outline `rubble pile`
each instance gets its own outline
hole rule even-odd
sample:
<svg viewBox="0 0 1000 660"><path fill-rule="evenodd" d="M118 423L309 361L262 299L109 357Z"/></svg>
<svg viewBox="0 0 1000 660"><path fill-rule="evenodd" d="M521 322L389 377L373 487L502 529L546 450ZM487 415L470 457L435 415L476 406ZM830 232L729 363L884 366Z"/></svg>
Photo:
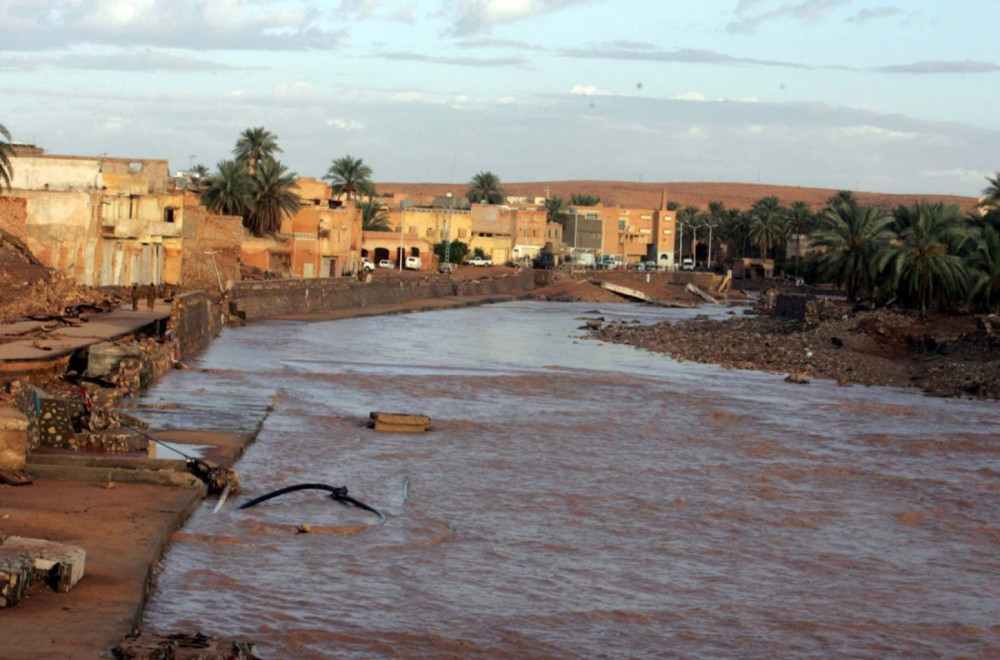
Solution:
<svg viewBox="0 0 1000 660"><path fill-rule="evenodd" d="M0 323L9 323L32 318L47 318L77 315L80 307L97 309L117 307L122 302L118 298L96 289L80 285L64 275L48 272L38 274L32 279L23 279L17 273L0 269Z"/></svg>
<svg viewBox="0 0 1000 660"><path fill-rule="evenodd" d="M828 318L811 327L790 320L768 317L735 318L724 321L701 319L647 326L616 324L596 329L591 336L606 341L626 344L654 352L665 353L677 359L716 364L731 369L750 369L789 374L791 382L806 382L810 379L831 379L843 385L854 384L907 387L915 386L935 395L1000 398L1000 340L982 328L955 336L940 332L941 328L906 314L883 311L871 311Z"/></svg>

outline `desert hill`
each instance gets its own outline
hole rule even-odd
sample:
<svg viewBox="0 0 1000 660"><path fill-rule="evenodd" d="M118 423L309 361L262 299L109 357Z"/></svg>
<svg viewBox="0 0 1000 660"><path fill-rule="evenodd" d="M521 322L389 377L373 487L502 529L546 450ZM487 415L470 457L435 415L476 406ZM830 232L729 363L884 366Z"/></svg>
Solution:
<svg viewBox="0 0 1000 660"><path fill-rule="evenodd" d="M550 181L540 182L502 183L508 195L542 197L547 195L566 199L576 193L598 196L604 205L634 208L658 208L664 191L668 200L675 200L683 205L697 205L704 210L710 201L722 201L727 208L747 209L755 200L768 196L777 196L783 205L789 205L796 201L806 201L816 209L821 208L827 199L836 193L837 189L811 188L760 184L684 182L645 183L616 181ZM977 198L949 195L895 194L868 192L854 192L861 203L891 210L900 204L909 205L918 200L929 200L959 205L964 211L972 210L977 204ZM422 183L377 183L379 193L393 193L397 198L403 196L415 199L450 193L464 195L468 183L452 184Z"/></svg>

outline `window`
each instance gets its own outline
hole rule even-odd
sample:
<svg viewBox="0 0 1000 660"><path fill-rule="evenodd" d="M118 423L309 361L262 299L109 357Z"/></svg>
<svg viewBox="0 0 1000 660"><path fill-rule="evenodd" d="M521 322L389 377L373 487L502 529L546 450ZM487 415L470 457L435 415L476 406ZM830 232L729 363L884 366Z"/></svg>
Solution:
<svg viewBox="0 0 1000 660"><path fill-rule="evenodd" d="M169 223L175 223L175 214L178 209L175 207L166 207L164 210L164 222Z"/></svg>
<svg viewBox="0 0 1000 660"><path fill-rule="evenodd" d="M624 231L626 228L626 222L623 218L618 221L618 229Z"/></svg>
<svg viewBox="0 0 1000 660"><path fill-rule="evenodd" d="M129 162L129 168L130 172L137 173L143 171L143 162Z"/></svg>

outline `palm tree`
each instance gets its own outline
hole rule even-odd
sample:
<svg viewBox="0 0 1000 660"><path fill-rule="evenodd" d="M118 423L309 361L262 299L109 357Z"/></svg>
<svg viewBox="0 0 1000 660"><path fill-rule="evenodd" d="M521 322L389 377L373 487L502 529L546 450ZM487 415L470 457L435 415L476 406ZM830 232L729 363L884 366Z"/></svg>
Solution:
<svg viewBox="0 0 1000 660"><path fill-rule="evenodd" d="M252 176L255 172L256 166L260 161L273 158L273 154L283 152L277 143L278 136L262 127L252 127L244 130L240 135L233 152L237 161L246 166L248 173Z"/></svg>
<svg viewBox="0 0 1000 660"><path fill-rule="evenodd" d="M810 204L804 201L795 201L789 208L788 213L789 229L795 236L795 275L798 276L801 250L801 236L812 228L815 216L813 212Z"/></svg>
<svg viewBox="0 0 1000 660"><path fill-rule="evenodd" d="M345 195L348 200L352 199L359 194L371 197L375 195L375 187L371 180L372 168L364 163L362 158L355 159L350 155L346 155L338 159L334 160L323 179L331 182L331 189L336 196Z"/></svg>
<svg viewBox="0 0 1000 660"><path fill-rule="evenodd" d="M0 193L5 185L9 191L11 187L10 181L13 174L13 169L9 159L13 156L13 148L11 144L11 135L8 130L4 125L0 124L0 135L4 139L0 139Z"/></svg>
<svg viewBox="0 0 1000 660"><path fill-rule="evenodd" d="M856 196L851 190L840 190L826 200L827 207L833 207L845 204L851 206L857 205L858 203Z"/></svg>
<svg viewBox="0 0 1000 660"><path fill-rule="evenodd" d="M370 199L365 201L356 203L356 207L360 209L362 213L362 229L365 231L390 231L388 215L382 209L382 202L375 199Z"/></svg>
<svg viewBox="0 0 1000 660"><path fill-rule="evenodd" d="M1000 207L1000 171L993 177L986 177L989 184L982 192L984 198L980 203L980 208L996 208Z"/></svg>
<svg viewBox="0 0 1000 660"><path fill-rule="evenodd" d="M250 179L245 170L243 165L233 160L227 160L217 163L217 173L208 177L202 181L204 189L201 195L202 203L210 212L223 215L235 215L244 216L248 210L251 196Z"/></svg>
<svg viewBox="0 0 1000 660"><path fill-rule="evenodd" d="M850 301L856 302L859 290L865 289L870 292L872 284L893 255L890 242L896 237L890 228L891 218L875 207L847 204L842 203L828 207L820 218L820 226L810 237L813 244L822 251L815 258L818 276L845 288Z"/></svg>
<svg viewBox="0 0 1000 660"><path fill-rule="evenodd" d="M190 168L188 172L188 176L195 189L201 189L207 182L210 172L209 168L203 164L199 164Z"/></svg>
<svg viewBox="0 0 1000 660"><path fill-rule="evenodd" d="M564 226L568 218L568 214L567 207L563 199L559 197L545 198L544 207L546 211L547 222L555 222Z"/></svg>
<svg viewBox="0 0 1000 660"><path fill-rule="evenodd" d="M780 203L779 199L773 195L756 200L751 208L752 220L749 229L749 238L763 249L763 258L768 258L772 248L776 251L778 245L786 240L790 226L787 220L787 211Z"/></svg>
<svg viewBox="0 0 1000 660"><path fill-rule="evenodd" d="M499 177L493 173L488 171L481 171L472 177L466 196L472 203L495 204L499 204L503 202L506 193L502 187Z"/></svg>
<svg viewBox="0 0 1000 660"><path fill-rule="evenodd" d="M935 302L940 305L963 296L968 286L969 273L959 254L959 250L970 237L967 231L962 228L963 218L958 206L939 203L920 202L915 204L910 215L911 224L900 233L901 245L896 249L895 268L899 278L899 290L903 297L919 307L922 318L926 317L929 306Z"/></svg>
<svg viewBox="0 0 1000 660"><path fill-rule="evenodd" d="M988 312L994 311L1000 303L1000 229L988 225L980 228L975 249L970 255L967 264L971 272L970 279L970 299L978 304Z"/></svg>
<svg viewBox="0 0 1000 660"><path fill-rule="evenodd" d="M251 197L249 211L244 217L244 225L256 236L279 233L283 217L294 215L302 205L301 198L294 190L297 184L297 175L293 172L289 172L286 166L278 161L268 158L260 161L257 171L251 179Z"/></svg>
<svg viewBox="0 0 1000 660"><path fill-rule="evenodd" d="M575 193L570 196L569 201L569 206L595 206L600 203L600 197L588 194Z"/></svg>
<svg viewBox="0 0 1000 660"><path fill-rule="evenodd" d="M725 241L731 249L733 256L745 257L751 243L749 233L752 217L749 212L729 208L725 213L720 230L720 239Z"/></svg>
<svg viewBox="0 0 1000 660"><path fill-rule="evenodd" d="M676 222L679 226L678 239L678 251L682 258L684 253L683 247L684 231L683 227L690 227L692 230L692 237L690 243L690 256L694 262L696 224L696 220L700 213L700 207L696 205L689 205L676 211Z"/></svg>

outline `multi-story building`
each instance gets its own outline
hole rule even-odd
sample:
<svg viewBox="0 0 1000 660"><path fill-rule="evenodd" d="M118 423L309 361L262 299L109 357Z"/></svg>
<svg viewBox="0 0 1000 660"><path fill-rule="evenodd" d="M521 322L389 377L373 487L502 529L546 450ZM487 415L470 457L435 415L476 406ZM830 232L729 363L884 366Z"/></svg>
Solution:
<svg viewBox="0 0 1000 660"><path fill-rule="evenodd" d="M534 208L516 208L500 205L473 204L471 208L472 228L471 250L480 249L493 260L494 265L530 259L538 255L550 240L545 210Z"/></svg>
<svg viewBox="0 0 1000 660"><path fill-rule="evenodd" d="M27 145L15 145L11 165L13 172L9 197L25 199L24 216L19 218L0 218L0 226L18 236L42 263L67 274L79 283L89 285L110 285L178 283L181 273L181 246L185 217L184 193L171 183L166 160L48 155L42 149Z"/></svg>

